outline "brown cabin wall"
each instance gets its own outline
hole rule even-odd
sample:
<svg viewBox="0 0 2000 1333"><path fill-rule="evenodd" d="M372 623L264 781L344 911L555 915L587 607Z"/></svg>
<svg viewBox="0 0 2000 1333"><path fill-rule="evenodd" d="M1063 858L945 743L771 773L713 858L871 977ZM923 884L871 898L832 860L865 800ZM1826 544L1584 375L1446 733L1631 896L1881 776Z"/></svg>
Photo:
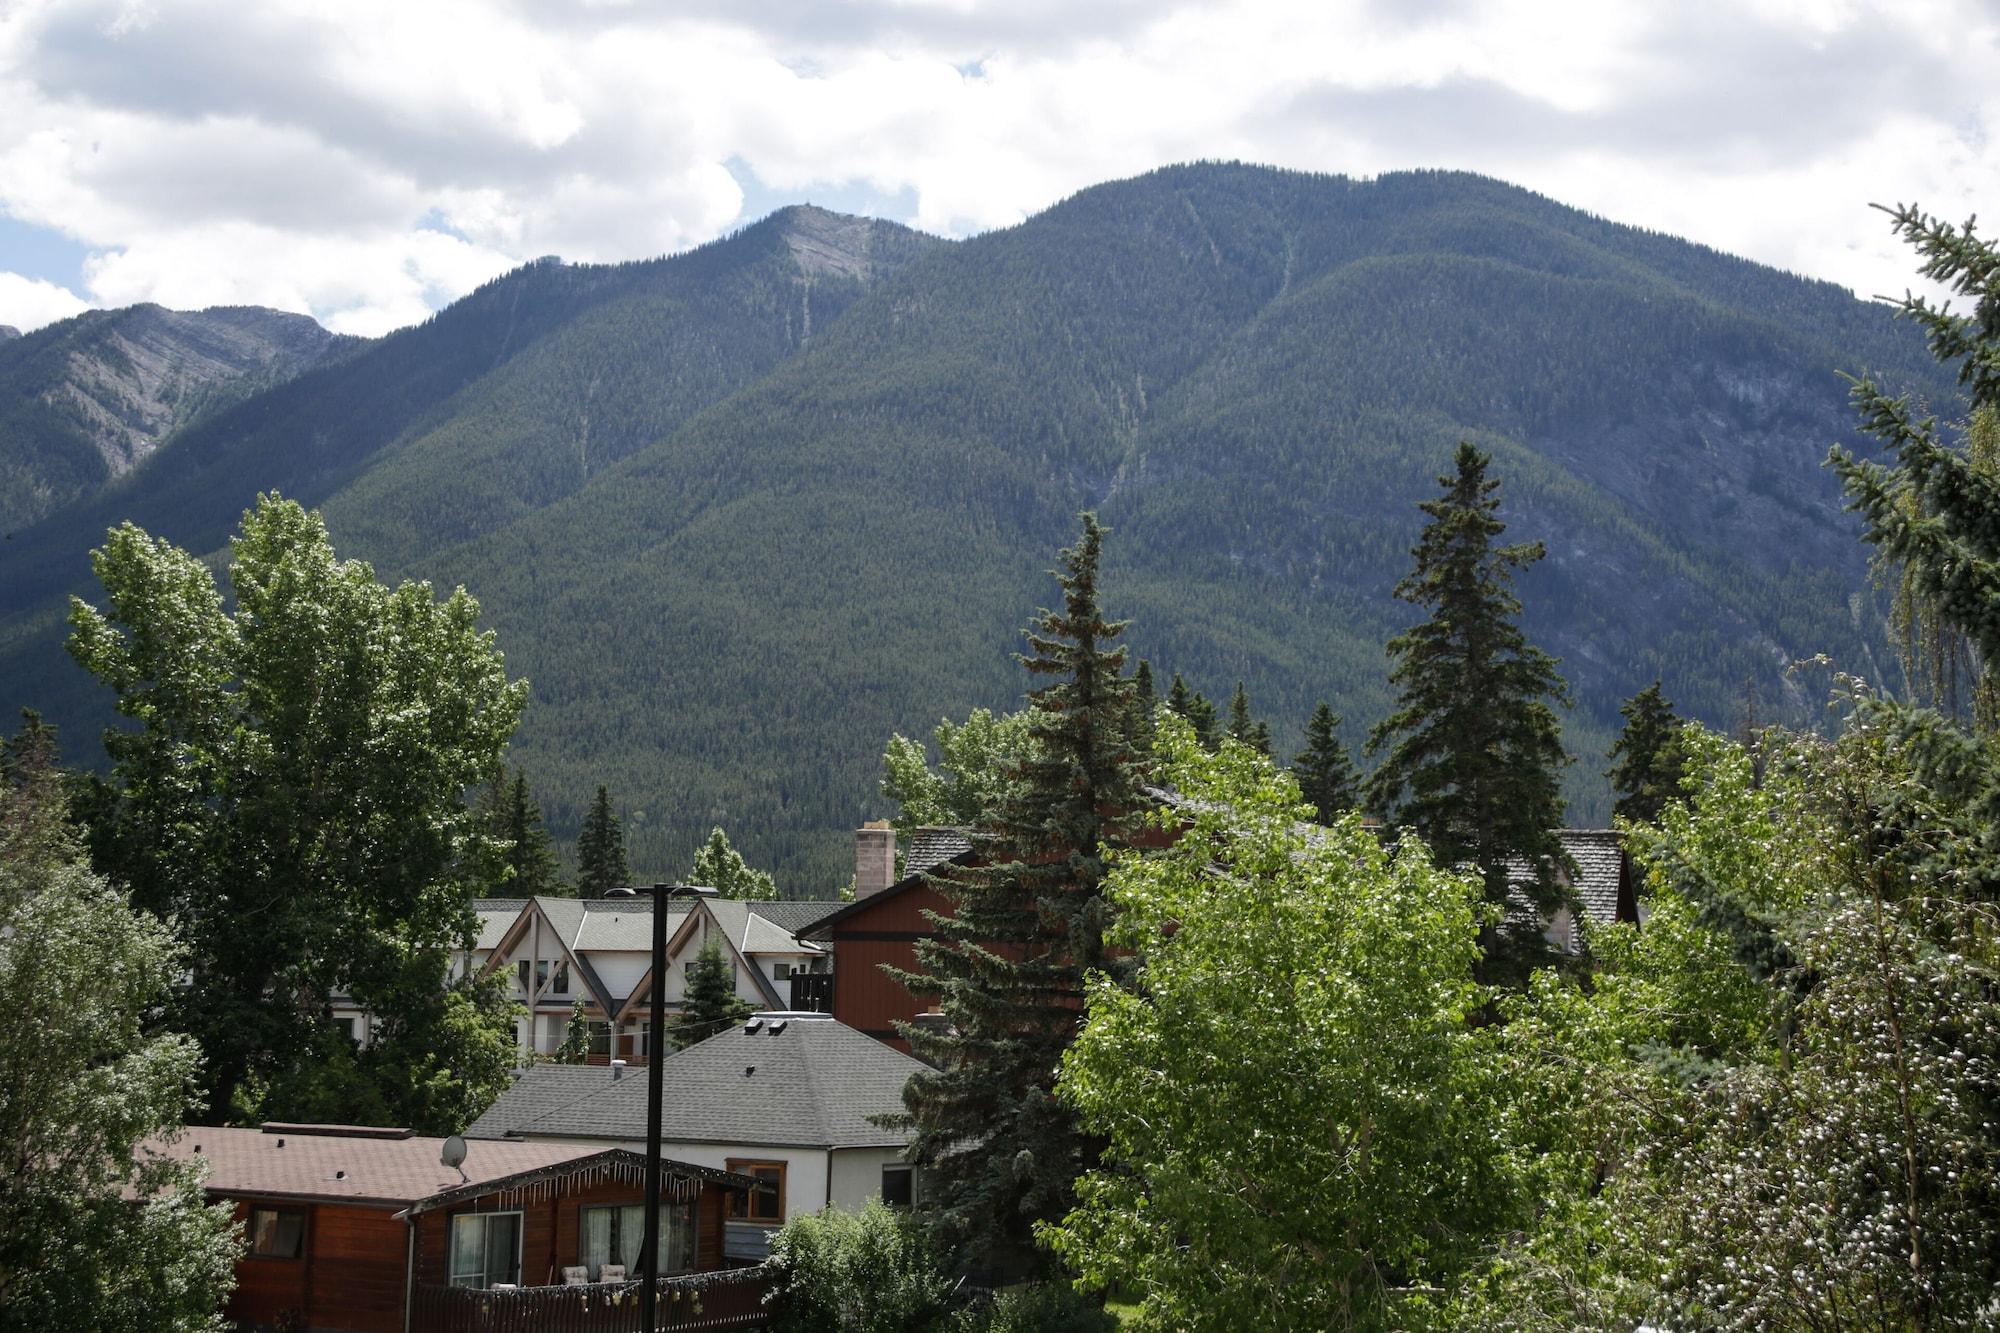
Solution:
<svg viewBox="0 0 2000 1333"><path fill-rule="evenodd" d="M399 1333L403 1326L406 1229L389 1207L236 1200L235 1216L245 1222L252 1206L298 1208L306 1214L301 1258L290 1260L245 1255L236 1263L237 1285L225 1309L227 1319L252 1326L277 1326L287 1319L297 1319L304 1328L359 1333Z"/></svg>
<svg viewBox="0 0 2000 1333"><path fill-rule="evenodd" d="M443 1286L448 1280L448 1249L451 1217L474 1213L522 1212L521 1280L523 1285L561 1285L561 1268L579 1263L581 1210L587 1206L643 1204L644 1193L623 1182L608 1181L555 1198L521 1203L508 1203L485 1197L459 1207L420 1214L417 1253L417 1283ZM722 1236L727 1190L711 1182L704 1182L696 1204L696 1271L710 1271L722 1267Z"/></svg>
<svg viewBox="0 0 2000 1333"><path fill-rule="evenodd" d="M931 1003L931 996L917 997L882 970L884 965L918 972L914 943L935 933L925 910L949 914L951 904L935 889L925 884L886 894L835 925L830 935L834 953L832 1017L842 1023L908 1053L909 1047L894 1028L897 1021L910 1021Z"/></svg>

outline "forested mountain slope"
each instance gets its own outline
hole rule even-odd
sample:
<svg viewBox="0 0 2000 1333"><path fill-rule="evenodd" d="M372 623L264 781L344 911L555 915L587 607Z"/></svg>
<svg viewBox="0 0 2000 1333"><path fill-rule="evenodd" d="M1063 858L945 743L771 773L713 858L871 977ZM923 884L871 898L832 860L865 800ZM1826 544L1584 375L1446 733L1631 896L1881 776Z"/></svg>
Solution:
<svg viewBox="0 0 2000 1333"><path fill-rule="evenodd" d="M789 215L658 267L660 285L581 293L619 270L527 269L362 354L391 392L327 389L345 367L308 376L224 415L154 493L208 506L205 550L261 484L325 504L337 543L394 571L472 587L535 697L516 748L558 833L569 832L598 781L627 805L637 866L674 871L713 822L800 894L834 886L854 820L882 812L873 788L885 736L1018 697L1017 628L1054 587L1044 573L1087 505L1109 523L1106 603L1133 618L1135 649L1217 697L1242 677L1287 754L1318 697L1346 713L1351 744L1386 706L1381 641L1407 618L1390 596L1438 474L1461 436L1493 451L1513 539L1546 539L1551 555L1523 584L1531 634L1561 658L1580 700L1568 723L1577 819L1604 819L1600 761L1621 700L1659 674L1684 708L1725 723L1746 677L1779 709L1785 661L1821 651L1880 675L1865 553L1819 460L1852 431L1837 370L1875 367L1922 390L1941 389L1913 334L1839 289L1603 221L1489 179L1439 172L1363 181L1236 166L1187 166L1090 189L1019 226L949 246L831 215ZM82 702L18 615L0 669L28 701ZM332 404L395 422L339 449L311 434L348 432ZM519 304L543 311L534 334L493 350L502 315ZM451 385L397 414L394 385L429 377ZM674 264L729 271L705 285L663 277ZM340 467L296 467L294 454L345 460ZM215 496L224 459L243 475Z"/></svg>
<svg viewBox="0 0 2000 1333"><path fill-rule="evenodd" d="M356 340L337 338L308 317L256 307L223 307L179 313L152 304L116 310L94 310L23 336L8 328L0 346L0 529L11 532L99 490L140 463L178 431L219 410L307 370Z"/></svg>

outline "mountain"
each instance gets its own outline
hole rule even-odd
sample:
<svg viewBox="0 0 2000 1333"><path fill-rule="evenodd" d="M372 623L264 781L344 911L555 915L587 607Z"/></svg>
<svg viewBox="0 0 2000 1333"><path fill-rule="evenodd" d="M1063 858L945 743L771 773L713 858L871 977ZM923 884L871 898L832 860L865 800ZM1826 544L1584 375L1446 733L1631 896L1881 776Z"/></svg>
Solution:
<svg viewBox="0 0 2000 1333"><path fill-rule="evenodd" d="M0 530L13 530L95 493L132 470L175 434L218 410L308 369L355 340L337 338L308 317L255 307L222 307L179 313L152 304L111 311L91 311L23 336L8 328L0 338Z"/></svg>
<svg viewBox="0 0 2000 1333"><path fill-rule="evenodd" d="M255 491L273 486L324 507L338 544L392 574L468 585L535 699L515 746L555 831L572 831L598 781L624 802L636 865L670 874L714 822L796 893L822 893L842 876L848 828L883 809L874 789L883 742L979 704L1012 707L1025 683L1010 655L1080 508L1097 507L1110 527L1104 594L1141 654L1219 699L1241 678L1287 754L1318 698L1346 714L1351 745L1388 706L1381 642L1410 618L1389 595L1458 438L1492 451L1512 540L1544 539L1551 555L1522 581L1530 635L1561 658L1579 699L1567 723L1574 819L1601 822L1609 808L1600 774L1620 701L1659 675L1684 709L1726 726L1748 681L1770 713L1809 706L1785 664L1820 651L1876 679L1886 676L1862 544L1821 461L1830 442L1854 435L1837 369L1873 368L1938 399L1950 390L1910 331L1840 289L1596 218L1500 182L1457 173L1401 173L1369 181L1214 164L1172 168L1085 191L1018 226L950 245L884 224L795 209L689 254L632 266L535 265L499 280L433 318L205 420L135 472L112 502L74 504L25 534L0 604L0 679L73 724L103 705L58 655L57 594L84 579L83 551L123 514L198 550L216 550Z"/></svg>

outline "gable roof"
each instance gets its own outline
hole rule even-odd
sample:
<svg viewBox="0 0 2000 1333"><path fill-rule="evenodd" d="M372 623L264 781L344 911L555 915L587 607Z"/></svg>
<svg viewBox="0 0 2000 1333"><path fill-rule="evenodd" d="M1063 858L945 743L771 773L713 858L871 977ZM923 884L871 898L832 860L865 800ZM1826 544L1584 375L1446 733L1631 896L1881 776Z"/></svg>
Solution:
<svg viewBox="0 0 2000 1333"><path fill-rule="evenodd" d="M961 828L941 826L921 826L912 831L908 848L905 854L905 875L916 875L971 851L971 842L968 832Z"/></svg>
<svg viewBox="0 0 2000 1333"><path fill-rule="evenodd" d="M926 1065L825 1015L763 1014L663 1060L662 1138L671 1141L835 1148L904 1146L908 1134L875 1126L868 1117L903 1111L902 1087ZM629 1077L517 1127L513 1132L531 1140L553 1137L625 1142L644 1140L647 1128L646 1079Z"/></svg>
<svg viewBox="0 0 2000 1333"><path fill-rule="evenodd" d="M644 896L625 899L582 899L542 895L522 901L522 910L493 943L484 970L489 972L499 967L539 916L602 1013L615 1014L626 997L612 994L588 959L590 950L650 952L653 902ZM689 908L676 902L670 905L669 930L673 929L672 914L685 915Z"/></svg>
<svg viewBox="0 0 2000 1333"><path fill-rule="evenodd" d="M205 1162L210 1170L204 1187L211 1195L304 1199L406 1205L462 1184L459 1172L441 1162L443 1138L418 1136L387 1138L312 1132L312 1127L272 1126L268 1129L233 1127L188 1127L175 1140L149 1139L140 1147L143 1154L175 1160ZM475 1184L590 1154L591 1147L573 1142L486 1141L469 1145L463 1171Z"/></svg>
<svg viewBox="0 0 2000 1333"><path fill-rule="evenodd" d="M612 1147L551 1165L524 1170L498 1179L468 1182L434 1194L412 1205L398 1217L414 1216L474 1199L492 1196L546 1197L551 1188L585 1188L610 1179L635 1187L643 1182L647 1158L642 1154ZM742 1192L756 1188L758 1181L751 1176L662 1158L661 1164L671 1197L681 1197L671 1189L676 1179L697 1186L706 1180Z"/></svg>
<svg viewBox="0 0 2000 1333"><path fill-rule="evenodd" d="M613 1082L610 1069L602 1066L537 1063L519 1071L507 1090L462 1132L467 1139L503 1139L519 1126L542 1117L604 1089ZM626 1078L632 1077L632 1070L626 1070Z"/></svg>
<svg viewBox="0 0 2000 1333"><path fill-rule="evenodd" d="M802 930L830 912L845 906L844 902L836 900L754 900L746 904L755 915L778 928L795 936ZM808 950L817 948L809 944L802 947Z"/></svg>
<svg viewBox="0 0 2000 1333"><path fill-rule="evenodd" d="M479 924L473 947L480 951L490 951L496 948L530 902L524 898L506 899L476 899L472 905Z"/></svg>

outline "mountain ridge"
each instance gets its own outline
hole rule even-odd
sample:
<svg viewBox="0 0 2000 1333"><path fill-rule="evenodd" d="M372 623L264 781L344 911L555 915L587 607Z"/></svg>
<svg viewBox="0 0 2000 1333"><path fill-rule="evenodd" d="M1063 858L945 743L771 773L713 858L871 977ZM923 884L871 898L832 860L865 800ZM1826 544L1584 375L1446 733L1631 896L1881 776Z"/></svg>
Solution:
<svg viewBox="0 0 2000 1333"><path fill-rule="evenodd" d="M513 273L420 326L457 325L490 356L440 372L460 335L368 348L388 372L444 385L355 447L352 468L285 491L324 505L339 548L393 573L470 586L535 697L516 748L559 835L600 781L626 801L635 856L664 871L715 823L800 892L822 892L840 871L847 827L883 809L873 790L882 742L980 704L1007 707L1023 687L1007 656L1079 508L1098 507L1111 528L1104 588L1113 613L1134 615L1134 649L1219 697L1240 677L1287 747L1319 697L1349 716L1349 743L1387 707L1381 642L1409 619L1389 596L1448 451L1463 436L1494 453L1512 539L1547 539L1551 557L1521 581L1530 633L1564 658L1581 700L1568 722L1577 812L1601 818L1601 766L1620 700L1658 675L1693 714L1724 723L1745 677L1784 704L1783 660L1829 650L1880 679L1882 640L1866 586L1866 554L1819 459L1851 426L1835 369L1877 368L1924 389L1943 384L1915 337L1840 289L1585 214L1519 188L1462 173L1397 173L1369 181L1205 163L1092 187L1017 226L952 243L822 210L789 210L667 263L681 276L621 284L589 301L545 288L612 280L569 267ZM338 367L253 399L189 438L242 471L323 420L313 383ZM0 623L0 668L57 692L46 584ZM187 528L217 535L265 479L242 475ZM36 548L73 583L86 524L73 515L66 541ZM520 345L498 334L527 308ZM161 492L185 508L185 478Z"/></svg>

